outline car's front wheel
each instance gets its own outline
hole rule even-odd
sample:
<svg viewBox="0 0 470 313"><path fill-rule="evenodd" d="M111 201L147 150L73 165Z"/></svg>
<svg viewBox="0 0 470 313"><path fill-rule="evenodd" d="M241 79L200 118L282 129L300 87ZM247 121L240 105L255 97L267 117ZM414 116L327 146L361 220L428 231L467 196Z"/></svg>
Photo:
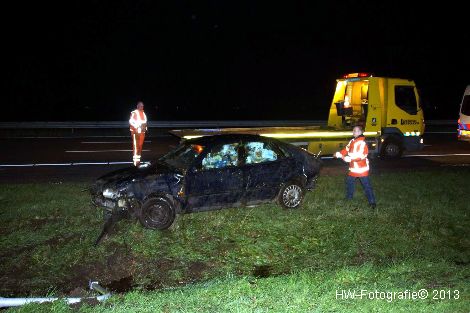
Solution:
<svg viewBox="0 0 470 313"><path fill-rule="evenodd" d="M171 200L167 198L162 196L163 197L153 197L146 200L142 206L141 214L139 219L142 225L147 228L163 230L169 228L175 220L175 210Z"/></svg>
<svg viewBox="0 0 470 313"><path fill-rule="evenodd" d="M281 188L278 198L278 201L283 208L290 209L298 208L301 204L304 198L305 193L305 189L300 183L296 182L290 182L286 184Z"/></svg>

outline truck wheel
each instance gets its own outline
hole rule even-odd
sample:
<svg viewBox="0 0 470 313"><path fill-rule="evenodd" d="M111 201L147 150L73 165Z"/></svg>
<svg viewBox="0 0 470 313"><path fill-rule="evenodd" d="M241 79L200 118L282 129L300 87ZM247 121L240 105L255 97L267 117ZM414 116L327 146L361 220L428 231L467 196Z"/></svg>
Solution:
<svg viewBox="0 0 470 313"><path fill-rule="evenodd" d="M278 201L281 206L286 209L294 209L300 207L305 195L305 190L303 186L299 183L295 181L293 181L284 185L281 189L278 196Z"/></svg>
<svg viewBox="0 0 470 313"><path fill-rule="evenodd" d="M385 141L386 142L382 145L381 152L381 157L388 159L393 159L400 158L403 152L403 150L402 146L397 140L389 139Z"/></svg>
<svg viewBox="0 0 470 313"><path fill-rule="evenodd" d="M170 227L175 219L175 210L171 200L163 196L161 197L148 198L142 206L141 213L139 219L142 225L147 228L152 229L164 230Z"/></svg>

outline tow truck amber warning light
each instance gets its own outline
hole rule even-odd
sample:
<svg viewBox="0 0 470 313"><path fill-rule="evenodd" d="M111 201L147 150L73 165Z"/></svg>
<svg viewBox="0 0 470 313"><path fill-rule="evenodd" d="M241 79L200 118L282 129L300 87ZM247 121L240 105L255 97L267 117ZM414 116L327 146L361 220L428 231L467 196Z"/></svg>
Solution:
<svg viewBox="0 0 470 313"><path fill-rule="evenodd" d="M343 75L343 78L347 79L348 78L367 77L372 77L372 74L368 73L349 73L351 74L347 74Z"/></svg>

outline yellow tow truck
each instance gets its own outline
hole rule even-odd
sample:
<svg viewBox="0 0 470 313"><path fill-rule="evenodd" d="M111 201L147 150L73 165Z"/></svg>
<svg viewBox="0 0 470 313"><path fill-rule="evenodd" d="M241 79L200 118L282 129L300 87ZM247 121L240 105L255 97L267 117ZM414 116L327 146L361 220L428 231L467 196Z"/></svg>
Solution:
<svg viewBox="0 0 470 313"><path fill-rule="evenodd" d="M352 128L356 125L363 126L369 149L370 154L388 158L399 158L404 151L414 151L422 149L425 124L418 91L415 84L412 80L396 78L376 77L367 73L350 73L337 80L336 89L330 107L327 126L282 127L240 128L186 129L169 131L183 140L198 137L218 134L231 133L256 134L268 137L272 137L298 145L315 154L321 153L326 155L331 154L343 148L352 137Z"/></svg>

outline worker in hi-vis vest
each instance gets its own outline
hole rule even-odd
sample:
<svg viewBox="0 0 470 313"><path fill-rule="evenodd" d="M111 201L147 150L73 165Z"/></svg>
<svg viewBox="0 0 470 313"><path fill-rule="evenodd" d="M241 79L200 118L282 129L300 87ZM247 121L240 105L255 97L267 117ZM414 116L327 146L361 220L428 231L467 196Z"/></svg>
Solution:
<svg viewBox="0 0 470 313"><path fill-rule="evenodd" d="M371 208L376 208L376 202L372 186L370 182L369 175L368 147L363 134L363 130L362 126L355 126L353 129L353 137L345 148L338 152L336 152L334 156L341 159L349 164L349 173L346 180L346 199L350 200L353 198L355 183L356 179L360 180Z"/></svg>
<svg viewBox="0 0 470 313"><path fill-rule="evenodd" d="M136 166L140 165L142 149L145 137L145 133L147 130L147 119L146 115L144 111L144 104L140 100L137 104L137 109L131 112L129 121L132 140L133 148L133 164Z"/></svg>

